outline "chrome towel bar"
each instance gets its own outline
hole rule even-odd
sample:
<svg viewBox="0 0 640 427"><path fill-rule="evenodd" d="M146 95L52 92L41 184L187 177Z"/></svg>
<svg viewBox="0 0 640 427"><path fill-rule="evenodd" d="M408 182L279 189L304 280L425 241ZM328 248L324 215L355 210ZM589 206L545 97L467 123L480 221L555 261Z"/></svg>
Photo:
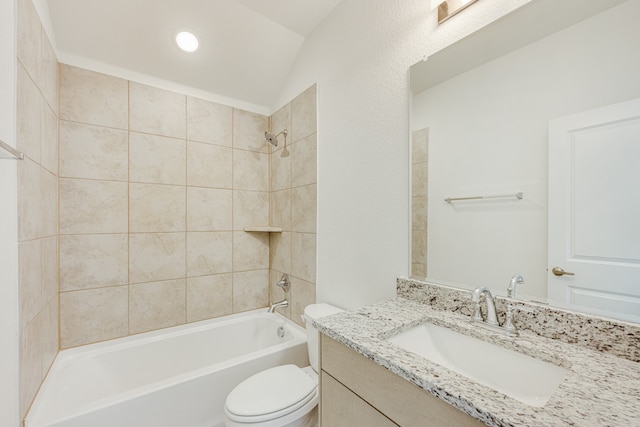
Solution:
<svg viewBox="0 0 640 427"><path fill-rule="evenodd" d="M519 200L523 199L523 192L517 192L519 193L511 194L492 195L478 196L456 197L448 197L444 199L445 202L450 203L455 201L476 200L494 199L503 198L516 198Z"/></svg>
<svg viewBox="0 0 640 427"><path fill-rule="evenodd" d="M4 141L0 140L0 159L7 159L24 160L24 154L4 142ZM7 157L7 153L9 156Z"/></svg>

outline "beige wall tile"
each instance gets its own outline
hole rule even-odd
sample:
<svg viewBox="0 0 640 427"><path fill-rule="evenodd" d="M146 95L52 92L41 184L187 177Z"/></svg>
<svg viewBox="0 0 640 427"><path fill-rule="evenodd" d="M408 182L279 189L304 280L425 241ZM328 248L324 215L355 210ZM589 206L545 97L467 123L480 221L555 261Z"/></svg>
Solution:
<svg viewBox="0 0 640 427"><path fill-rule="evenodd" d="M232 188L233 180L233 171L232 150L231 148L201 143L191 142L187 142L187 184L191 186L195 186L215 188Z"/></svg>
<svg viewBox="0 0 640 427"><path fill-rule="evenodd" d="M269 274L269 270L257 270L255 271L239 272L233 274L233 309L234 313L246 311L268 306L268 298L269 288L268 284Z"/></svg>
<svg viewBox="0 0 640 427"><path fill-rule="evenodd" d="M293 276L300 278L311 283L315 283L316 279L316 234L296 233L292 233L292 264L291 271Z"/></svg>
<svg viewBox="0 0 640 427"><path fill-rule="evenodd" d="M427 276L427 273L426 264L420 263L412 263L411 278L416 278L420 280L425 280Z"/></svg>
<svg viewBox="0 0 640 427"><path fill-rule="evenodd" d="M412 205L411 209L412 215L412 228L416 229L427 230L427 196L413 196L412 199Z"/></svg>
<svg viewBox="0 0 640 427"><path fill-rule="evenodd" d="M426 263L427 251L427 235L426 231L422 230L412 230L412 236L411 240L412 248L412 262L419 263Z"/></svg>
<svg viewBox="0 0 640 427"><path fill-rule="evenodd" d="M128 81L123 79L67 65L60 64L60 119L121 129L128 129Z"/></svg>
<svg viewBox="0 0 640 427"><path fill-rule="evenodd" d="M229 273L223 274L207 276L195 277L187 279L187 321L192 322L222 316L232 313L233 281L233 275Z"/></svg>
<svg viewBox="0 0 640 427"><path fill-rule="evenodd" d="M190 277L217 274L224 273L232 271L232 259L233 237L232 232L189 232L187 235L187 276Z"/></svg>
<svg viewBox="0 0 640 427"><path fill-rule="evenodd" d="M412 170L412 196L427 196L427 162L417 163L411 166Z"/></svg>
<svg viewBox="0 0 640 427"><path fill-rule="evenodd" d="M130 130L135 131L184 139L186 138L186 96L154 87L130 81L130 97L129 101L130 111Z"/></svg>
<svg viewBox="0 0 640 427"><path fill-rule="evenodd" d="M66 348L119 337L127 335L128 331L128 286L112 287L60 293L60 325L61 347Z"/></svg>
<svg viewBox="0 0 640 427"><path fill-rule="evenodd" d="M291 101L292 144L312 134L317 132L317 108L316 85L313 85Z"/></svg>
<svg viewBox="0 0 640 427"><path fill-rule="evenodd" d="M316 233L317 199L316 184L291 189L292 191L292 231L297 232Z"/></svg>
<svg viewBox="0 0 640 427"><path fill-rule="evenodd" d="M130 285L130 334L138 333L173 326L186 323L186 279L181 279Z"/></svg>
<svg viewBox="0 0 640 427"><path fill-rule="evenodd" d="M60 234L67 234L123 233L128 231L127 213L128 209L128 187L127 183L108 181L96 181L72 179L60 179Z"/></svg>
<svg viewBox="0 0 640 427"><path fill-rule="evenodd" d="M94 179L122 181L128 181L128 135L126 131L65 121L60 121L60 175L64 177Z"/></svg>
<svg viewBox="0 0 640 427"><path fill-rule="evenodd" d="M428 148L429 132L429 128L423 128L425 129L417 130L412 132L412 149L411 153L412 157L412 163L419 163L428 161Z"/></svg>
<svg viewBox="0 0 640 427"><path fill-rule="evenodd" d="M42 311L38 317L41 327L41 348L42 376L46 375L58 352L59 346L59 299L57 293L54 299L52 299Z"/></svg>
<svg viewBox="0 0 640 427"><path fill-rule="evenodd" d="M316 302L316 288L315 284L293 277L291 280L291 299L290 303L291 307L291 319L297 323L303 326L301 318L304 312L304 308L308 305Z"/></svg>
<svg viewBox="0 0 640 427"><path fill-rule="evenodd" d="M42 109L41 128L41 165L46 168L55 175L58 175L58 119L56 115L49 105L44 105Z"/></svg>
<svg viewBox="0 0 640 427"><path fill-rule="evenodd" d="M202 142L232 147L232 108L227 106L204 100L191 97L187 97L187 139Z"/></svg>
<svg viewBox="0 0 640 427"><path fill-rule="evenodd" d="M265 138L265 132L269 130L268 121L268 117L242 110L234 109L233 132L233 147L239 149L268 153L270 145Z"/></svg>
<svg viewBox="0 0 640 427"><path fill-rule="evenodd" d="M20 319L21 329L34 320L39 314L51 301L57 297L58 289L58 274L57 237L34 240L19 244L19 259L18 263L19 275Z"/></svg>
<svg viewBox="0 0 640 427"><path fill-rule="evenodd" d="M153 135L130 132L129 137L129 155L130 181L136 182L184 185L186 181L186 144L184 140Z"/></svg>
<svg viewBox="0 0 640 427"><path fill-rule="evenodd" d="M39 235L44 237L58 235L58 187L59 181L57 177L47 170L43 168L39 168L40 176L40 195L42 211L39 212Z"/></svg>
<svg viewBox="0 0 640 427"><path fill-rule="evenodd" d="M40 176L40 167L27 157L17 165L18 171L18 190L17 194L18 210L18 234L20 242L36 238L42 236L41 216L43 211L42 206L41 193L42 180Z"/></svg>
<svg viewBox="0 0 640 427"><path fill-rule="evenodd" d="M266 154L255 152L233 149L233 188L241 190L269 191L269 156Z"/></svg>
<svg viewBox="0 0 640 427"><path fill-rule="evenodd" d="M35 84L27 73L19 63L17 69L17 119L17 124L16 147L35 162L40 163L41 155L41 139L42 135L41 130L42 111L44 102Z"/></svg>
<svg viewBox="0 0 640 427"><path fill-rule="evenodd" d="M292 215L291 206L291 189L287 189L270 193L270 224L276 226L282 227L283 230L290 231L291 229Z"/></svg>
<svg viewBox="0 0 640 427"><path fill-rule="evenodd" d="M228 231L232 230L233 196L232 190L204 188L198 187L187 187L187 231Z"/></svg>
<svg viewBox="0 0 640 427"><path fill-rule="evenodd" d="M129 228L131 233L144 232L159 232L186 231L186 187L182 186L147 184L136 184L132 183L129 187Z"/></svg>
<svg viewBox="0 0 640 427"><path fill-rule="evenodd" d="M136 283L181 278L186 277L186 233L156 233L130 234L129 241L129 283Z"/></svg>
<svg viewBox="0 0 640 427"><path fill-rule="evenodd" d="M284 232L282 233L270 233L270 268L278 270L282 272L291 272L292 246L291 247L292 239L292 233L288 232Z"/></svg>
<svg viewBox="0 0 640 427"><path fill-rule="evenodd" d="M26 413L42 381L42 342L39 328L40 324L34 321L28 324L26 328L21 331L20 341L19 370L20 391L19 400L21 418Z"/></svg>
<svg viewBox="0 0 640 427"><path fill-rule="evenodd" d="M53 299L57 298L59 290L59 271L58 240L58 236L42 239L42 291L43 303L48 303Z"/></svg>
<svg viewBox="0 0 640 427"><path fill-rule="evenodd" d="M41 44L42 26L36 10L31 0L17 0L17 26L16 43L17 57L24 66L35 82L41 80L39 75L42 59L42 48Z"/></svg>
<svg viewBox="0 0 640 427"><path fill-rule="evenodd" d="M57 114L59 101L58 100L58 74L59 70L58 61L52 46L44 28L41 28L41 50L40 75L40 79L39 86L44 96L49 107Z"/></svg>
<svg viewBox="0 0 640 427"><path fill-rule="evenodd" d="M299 141L291 146L291 185L294 187L317 183L317 147L316 140L317 135L315 133Z"/></svg>
<svg viewBox="0 0 640 427"><path fill-rule="evenodd" d="M291 187L291 159L292 159L290 150L285 151L281 150L276 152L272 153L270 160L271 166L271 191L277 191Z"/></svg>
<svg viewBox="0 0 640 427"><path fill-rule="evenodd" d="M285 299L289 300L289 306L282 308L278 308L276 312L279 313L288 318L291 318L291 309L290 292L286 293L281 287L277 286L277 283L280 279L282 275L282 272L277 270L271 269L269 272L269 292L270 304L281 301Z"/></svg>
<svg viewBox="0 0 640 427"><path fill-rule="evenodd" d="M245 226L268 225L269 215L269 193L265 192L241 191L234 191L234 225L234 230L242 230Z"/></svg>
<svg viewBox="0 0 640 427"><path fill-rule="evenodd" d="M78 235L60 236L60 288L62 292L66 291L122 285L128 284L128 234L104 234L102 235Z"/></svg>
<svg viewBox="0 0 640 427"><path fill-rule="evenodd" d="M233 271L242 271L264 269L269 268L269 233L259 233L239 231L233 232Z"/></svg>
<svg viewBox="0 0 640 427"><path fill-rule="evenodd" d="M21 330L25 328L29 322L33 320L45 303L42 291L42 240L38 239L19 244L18 248L19 288L20 312L20 320Z"/></svg>

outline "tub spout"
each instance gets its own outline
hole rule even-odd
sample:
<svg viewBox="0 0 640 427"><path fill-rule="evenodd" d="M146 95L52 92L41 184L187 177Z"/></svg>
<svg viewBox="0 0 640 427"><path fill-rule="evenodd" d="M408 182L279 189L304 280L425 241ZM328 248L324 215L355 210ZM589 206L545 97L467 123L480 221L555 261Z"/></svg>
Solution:
<svg viewBox="0 0 640 427"><path fill-rule="evenodd" d="M268 310L268 313L274 313L277 308L283 308L288 306L289 304L287 299L271 304Z"/></svg>

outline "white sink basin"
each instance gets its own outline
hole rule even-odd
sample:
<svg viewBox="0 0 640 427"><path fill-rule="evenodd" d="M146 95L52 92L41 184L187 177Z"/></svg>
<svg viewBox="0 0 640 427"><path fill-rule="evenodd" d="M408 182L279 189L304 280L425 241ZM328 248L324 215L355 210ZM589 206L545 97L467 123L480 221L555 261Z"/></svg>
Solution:
<svg viewBox="0 0 640 427"><path fill-rule="evenodd" d="M461 334L452 330L429 323L425 323L391 337L387 341L488 387L492 388L521 402L536 407L544 406L566 375L568 369L478 339Z"/></svg>

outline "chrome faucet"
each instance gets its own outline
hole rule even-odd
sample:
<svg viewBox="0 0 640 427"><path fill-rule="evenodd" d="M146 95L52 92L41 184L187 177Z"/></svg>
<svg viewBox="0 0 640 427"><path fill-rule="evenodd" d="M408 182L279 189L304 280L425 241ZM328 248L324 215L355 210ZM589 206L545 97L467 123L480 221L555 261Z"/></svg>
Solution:
<svg viewBox="0 0 640 427"><path fill-rule="evenodd" d="M494 299L490 291L487 287L483 287L474 289L471 300L475 303L474 322L483 322L489 325L499 327L500 325L497 319L497 316ZM487 315L486 322L482 317L480 307L480 300L481 294L485 296L487 307Z"/></svg>
<svg viewBox="0 0 640 427"><path fill-rule="evenodd" d="M273 303L270 306L268 310L268 313L274 313L276 309L281 308L287 307L289 305L288 300L287 301L286 299L279 302Z"/></svg>
<svg viewBox="0 0 640 427"><path fill-rule="evenodd" d="M507 297L511 298L515 298L517 285L521 285L524 284L524 280L523 276L519 274L515 274L511 279L507 289Z"/></svg>
<svg viewBox="0 0 640 427"><path fill-rule="evenodd" d="M290 288L290 281L289 276L285 273L283 273L280 279L276 284L279 287L283 289L285 293L289 292ZM282 300L282 301L271 304L268 310L268 313L274 313L277 308L283 308L288 306L289 304L287 299Z"/></svg>

